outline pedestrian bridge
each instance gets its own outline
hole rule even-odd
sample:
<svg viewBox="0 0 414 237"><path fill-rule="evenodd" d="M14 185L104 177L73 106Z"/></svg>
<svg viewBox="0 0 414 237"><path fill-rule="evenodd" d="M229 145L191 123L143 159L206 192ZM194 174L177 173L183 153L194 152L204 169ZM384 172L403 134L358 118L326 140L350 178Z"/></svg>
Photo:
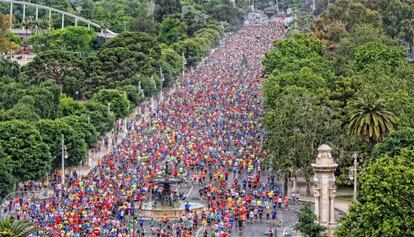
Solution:
<svg viewBox="0 0 414 237"><path fill-rule="evenodd" d="M57 14L61 16L61 28L65 28L65 18L69 17L74 19L74 25L76 26L81 22L89 28L93 28L97 30L97 35L107 38L114 38L117 34L111 31L105 27L77 15L57 9L50 7L38 4L23 1L11 0L0 0L0 4L9 4L9 14L11 19L13 19L13 15L14 5L22 6L22 15L21 15L23 24L27 20L28 16L26 14L26 8L29 7L35 10L35 14L36 15L32 16L37 23L39 20L39 12L40 10L48 12L48 29L52 29L52 13ZM17 34L22 35L31 35L32 31L28 29L25 29L25 23L22 29L13 29L13 24L11 24L11 31Z"/></svg>

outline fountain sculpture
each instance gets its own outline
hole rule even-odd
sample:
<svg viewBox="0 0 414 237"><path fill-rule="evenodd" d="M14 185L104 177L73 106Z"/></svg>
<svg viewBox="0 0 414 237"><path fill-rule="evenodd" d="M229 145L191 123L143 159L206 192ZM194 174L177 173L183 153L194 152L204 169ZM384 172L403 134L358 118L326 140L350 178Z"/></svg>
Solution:
<svg viewBox="0 0 414 237"><path fill-rule="evenodd" d="M151 200L144 203L141 212L141 216L149 218L161 218L166 217L172 219L179 218L181 214L185 211L185 202L179 196L177 192L172 190L172 185L180 185L184 183L184 179L171 175L168 162L165 162L164 173L152 179L152 181L157 183L158 189L157 193L153 193ZM200 212L204 208L203 204L192 202L188 202L191 207L191 211L196 212Z"/></svg>

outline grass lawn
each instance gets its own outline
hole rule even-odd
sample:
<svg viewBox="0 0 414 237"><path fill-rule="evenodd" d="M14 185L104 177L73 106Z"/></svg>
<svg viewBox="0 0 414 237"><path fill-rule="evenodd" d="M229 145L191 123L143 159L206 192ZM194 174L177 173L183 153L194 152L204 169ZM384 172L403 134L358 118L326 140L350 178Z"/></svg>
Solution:
<svg viewBox="0 0 414 237"><path fill-rule="evenodd" d="M351 195L347 196L338 196L334 198L337 200L346 201L351 202L353 200L353 196Z"/></svg>

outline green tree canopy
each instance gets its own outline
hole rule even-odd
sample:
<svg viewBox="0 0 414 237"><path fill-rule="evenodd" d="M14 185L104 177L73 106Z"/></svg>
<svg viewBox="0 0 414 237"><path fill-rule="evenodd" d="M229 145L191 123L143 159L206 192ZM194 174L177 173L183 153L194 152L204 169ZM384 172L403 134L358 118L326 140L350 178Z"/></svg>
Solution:
<svg viewBox="0 0 414 237"><path fill-rule="evenodd" d="M161 26L160 37L160 41L167 44L171 44L180 40L187 38L187 34L186 32L188 27L186 23L175 17L167 17L162 21Z"/></svg>
<svg viewBox="0 0 414 237"><path fill-rule="evenodd" d="M392 133L388 136L381 142L376 144L373 151L373 156L376 157L381 157L387 155L390 157L393 157L401 154L401 150L405 148L410 150L414 150L414 129L410 128L407 128L402 130L398 130Z"/></svg>
<svg viewBox="0 0 414 237"><path fill-rule="evenodd" d="M202 12L195 9L194 7L190 6L184 6L182 10L181 16L181 20L185 22L187 26L187 32L186 30L187 35L191 37L194 33L206 26L207 22L207 15Z"/></svg>
<svg viewBox="0 0 414 237"><path fill-rule="evenodd" d="M11 109L7 110L5 116L5 120L21 120L29 122L34 122L40 119L40 117L35 111L34 101L33 97L29 96L24 96Z"/></svg>
<svg viewBox="0 0 414 237"><path fill-rule="evenodd" d="M172 47L177 53L181 55L184 54L185 57L188 65L191 67L195 66L198 62L200 62L204 54L204 50L201 45L194 40L192 39L187 39L183 40L173 44Z"/></svg>
<svg viewBox="0 0 414 237"><path fill-rule="evenodd" d="M97 39L96 32L92 29L88 29L87 27L79 26L69 26L62 29L48 31L46 34L41 34L35 35L28 40L28 44L32 45L35 52L39 53L50 50L58 50L78 52L84 53L92 50L92 45L93 41Z"/></svg>
<svg viewBox="0 0 414 237"><path fill-rule="evenodd" d="M96 93L92 99L92 101L105 105L106 104L109 108L110 111L114 113L114 115L118 118L125 117L129 114L130 108L130 103L127 98L126 92L114 89L104 89Z"/></svg>
<svg viewBox="0 0 414 237"><path fill-rule="evenodd" d="M13 165L13 176L19 179L19 181L37 180L45 176L51 169L51 164L52 158L49 146L44 142L40 133L34 125L22 121L14 120L16 121L0 122L0 153L3 157L11 160Z"/></svg>
<svg viewBox="0 0 414 237"><path fill-rule="evenodd" d="M75 98L81 98L83 90L82 91L83 80L85 80L85 62L75 53L53 50L55 51L50 51L37 55L34 60L22 68L23 76L23 80L31 84L38 84L50 80L59 85L62 91L63 92Z"/></svg>
<svg viewBox="0 0 414 237"><path fill-rule="evenodd" d="M88 148L91 148L95 146L98 141L99 137L99 135L94 126L90 121L90 118L85 114L84 114L80 116L73 115L64 117L58 119L58 121L61 121L69 125L81 138L86 143Z"/></svg>
<svg viewBox="0 0 414 237"><path fill-rule="evenodd" d="M41 120L36 123L36 127L42 132L43 141L49 144L51 153L53 158L53 164L54 168L60 167L61 163L62 147L62 135L64 135L64 141L67 148L68 155L68 159L65 161L65 165L70 166L74 166L79 165L80 161L86 157L87 150L87 146L81 135L76 131L68 124L64 121L57 119L59 120Z"/></svg>
<svg viewBox="0 0 414 237"><path fill-rule="evenodd" d="M414 155L414 151L410 150L402 150L400 155L391 157L387 155L382 156L372 164L368 165L365 171L360 178L361 183L357 198L352 204L347 215L343 218L337 232L337 236L370 236L374 237L391 236L414 236L414 219L410 217L414 216L414 208L412 200L414 193L412 182L414 178L414 164L413 159Z"/></svg>
<svg viewBox="0 0 414 237"><path fill-rule="evenodd" d="M167 17L172 14L181 12L181 8L182 8L180 0L155 0L155 7L153 15L154 15L154 19L155 19L159 22L160 22Z"/></svg>
<svg viewBox="0 0 414 237"><path fill-rule="evenodd" d="M373 63L377 63L379 62L385 65L389 65L392 69L403 63L405 59L404 51L391 48L381 43L373 42L368 42L360 46L355 50L354 61L354 66L357 71L360 71L364 69L368 66Z"/></svg>
<svg viewBox="0 0 414 237"><path fill-rule="evenodd" d="M98 133L102 136L112 128L115 120L115 116L110 114L108 110L108 104L104 105L93 101L89 101L83 105L85 105L85 115L89 117L90 123L92 123Z"/></svg>
<svg viewBox="0 0 414 237"><path fill-rule="evenodd" d="M136 17L129 25L129 30L132 31L139 32L143 32L147 33L151 35L158 35L158 34L160 31L161 26L160 24L149 17Z"/></svg>
<svg viewBox="0 0 414 237"><path fill-rule="evenodd" d="M84 112L85 108L85 106L81 103L74 100L73 99L73 98L63 95L60 99L60 108L59 117L61 117L73 115L80 115Z"/></svg>
<svg viewBox="0 0 414 237"><path fill-rule="evenodd" d="M130 51L143 53L145 56L150 57L155 59L159 59L161 53L161 49L159 43L155 37L143 32L127 32L121 34L105 43L100 51L104 51L105 49L118 48L125 48Z"/></svg>
<svg viewBox="0 0 414 237"><path fill-rule="evenodd" d="M10 61L10 60L3 57L0 57L0 78L3 77L7 76L13 78L18 78L20 71L19 65L15 62Z"/></svg>
<svg viewBox="0 0 414 237"><path fill-rule="evenodd" d="M240 28L244 21L245 14L242 10L235 6L229 3L230 4L210 4L207 10L208 15L214 20L228 22L231 27L231 29L236 29Z"/></svg>
<svg viewBox="0 0 414 237"><path fill-rule="evenodd" d="M0 166L0 199L2 199L7 195L13 190L14 186L17 182L17 180L13 175L13 162L3 154L1 152L0 155Z"/></svg>
<svg viewBox="0 0 414 237"><path fill-rule="evenodd" d="M91 70L87 84L88 91L95 92L100 89L110 88L114 88L128 84L137 73L148 77L159 72L159 63L152 58L147 57L146 55L140 52L131 51L126 48L108 48L101 51L96 58L91 59L91 66L95 70ZM138 86L138 83L133 85Z"/></svg>

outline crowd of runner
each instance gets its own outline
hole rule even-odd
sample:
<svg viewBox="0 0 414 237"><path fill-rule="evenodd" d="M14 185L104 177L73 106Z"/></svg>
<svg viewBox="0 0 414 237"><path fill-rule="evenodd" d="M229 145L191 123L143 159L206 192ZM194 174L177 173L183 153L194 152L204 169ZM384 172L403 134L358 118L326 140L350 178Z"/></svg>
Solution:
<svg viewBox="0 0 414 237"><path fill-rule="evenodd" d="M260 93L261 77L261 58L272 47L272 43L279 33L275 24L245 26L240 32L227 37L217 49L196 69L188 72L174 91L163 99L147 118L128 125L130 132L112 151L103 157L87 176L81 177L75 174L69 177L68 186L62 189L55 185L55 195L48 200L37 201L33 198L17 198L7 203L6 211L19 219L29 220L41 229L39 236L66 236L70 237L87 236L107 236L112 237L145 236L151 233L156 236L193 236L199 232L200 236L217 237L226 237L237 231L242 231L248 223L277 221L278 209L287 207L287 200L275 182L275 177L266 175L266 169L263 163L266 152L261 146L261 128L258 121L263 112ZM193 212L189 203L180 219L144 220L140 214L143 202L147 201L160 189L151 179L162 172L167 160L173 175L187 180L207 208L198 213ZM186 200L186 195L178 192L174 198ZM59 182L58 175L54 181ZM42 184L35 183L36 188Z"/></svg>

